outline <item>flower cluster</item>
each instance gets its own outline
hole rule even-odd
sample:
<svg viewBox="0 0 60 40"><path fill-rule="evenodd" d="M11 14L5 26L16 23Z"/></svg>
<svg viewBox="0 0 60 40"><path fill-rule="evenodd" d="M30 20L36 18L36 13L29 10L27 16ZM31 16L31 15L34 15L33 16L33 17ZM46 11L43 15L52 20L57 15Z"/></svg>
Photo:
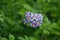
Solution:
<svg viewBox="0 0 60 40"><path fill-rule="evenodd" d="M24 24L29 24L31 27L36 28L39 26L41 26L43 18L42 14L33 13L29 12L26 12L26 15L24 20Z"/></svg>

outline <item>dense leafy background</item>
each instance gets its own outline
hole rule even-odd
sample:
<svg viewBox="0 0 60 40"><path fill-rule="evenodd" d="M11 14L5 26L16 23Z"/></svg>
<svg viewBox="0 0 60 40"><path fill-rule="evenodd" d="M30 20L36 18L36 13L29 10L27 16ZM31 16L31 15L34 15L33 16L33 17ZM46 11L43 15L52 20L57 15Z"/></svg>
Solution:
<svg viewBox="0 0 60 40"><path fill-rule="evenodd" d="M60 40L60 0L0 0L0 40ZM35 13L42 13L44 17L42 26L38 28L32 28L29 26L23 25L22 20L23 20L25 16L25 12L28 11Z"/></svg>

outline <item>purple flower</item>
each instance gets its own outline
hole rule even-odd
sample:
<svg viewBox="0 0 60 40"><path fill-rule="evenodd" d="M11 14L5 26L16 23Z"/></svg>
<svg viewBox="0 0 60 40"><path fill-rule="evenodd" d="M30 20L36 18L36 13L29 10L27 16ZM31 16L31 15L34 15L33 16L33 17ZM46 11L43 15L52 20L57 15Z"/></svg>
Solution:
<svg viewBox="0 0 60 40"><path fill-rule="evenodd" d="M40 27L42 25L42 21L40 20L36 21L36 25L37 23Z"/></svg>
<svg viewBox="0 0 60 40"><path fill-rule="evenodd" d="M37 17L37 13L35 15L34 13L32 17L34 21Z"/></svg>
<svg viewBox="0 0 60 40"><path fill-rule="evenodd" d="M42 14L38 14L38 16L37 20L41 20L42 22L43 18Z"/></svg>
<svg viewBox="0 0 60 40"><path fill-rule="evenodd" d="M42 22L43 18L42 14L39 14L35 13L35 14L30 12L26 12L26 17L25 15L26 19L24 19L24 24L27 24L34 28L38 28L37 27L42 25Z"/></svg>
<svg viewBox="0 0 60 40"><path fill-rule="evenodd" d="M32 19L35 20L43 20L43 18L42 14L40 14L34 13L36 14L32 14Z"/></svg>
<svg viewBox="0 0 60 40"><path fill-rule="evenodd" d="M34 28L37 28L39 26L35 21L31 23L30 26Z"/></svg>
<svg viewBox="0 0 60 40"><path fill-rule="evenodd" d="M32 16L30 12L26 12L26 19L28 22L33 21Z"/></svg>
<svg viewBox="0 0 60 40"><path fill-rule="evenodd" d="M37 27L42 25L42 21L40 20L36 21L33 21L30 25L31 27L36 28L37 28Z"/></svg>

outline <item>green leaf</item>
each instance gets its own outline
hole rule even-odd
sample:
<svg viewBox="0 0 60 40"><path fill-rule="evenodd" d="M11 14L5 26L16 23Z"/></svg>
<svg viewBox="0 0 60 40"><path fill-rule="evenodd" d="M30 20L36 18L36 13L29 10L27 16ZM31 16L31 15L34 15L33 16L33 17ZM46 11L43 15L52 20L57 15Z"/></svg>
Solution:
<svg viewBox="0 0 60 40"><path fill-rule="evenodd" d="M33 37L29 37L29 40L35 40L37 39Z"/></svg>
<svg viewBox="0 0 60 40"><path fill-rule="evenodd" d="M18 14L22 16L23 18L25 15L26 9L25 8L21 8L18 12ZM23 15L24 15L24 16L23 17Z"/></svg>
<svg viewBox="0 0 60 40"><path fill-rule="evenodd" d="M36 10L32 8L29 4L22 4L23 7L29 11L36 12Z"/></svg>
<svg viewBox="0 0 60 40"><path fill-rule="evenodd" d="M18 40L25 40L23 37L19 37Z"/></svg>
<svg viewBox="0 0 60 40"><path fill-rule="evenodd" d="M6 38L0 37L0 40L9 40Z"/></svg>
<svg viewBox="0 0 60 40"><path fill-rule="evenodd" d="M25 40L29 40L30 39L26 36L25 35Z"/></svg>
<svg viewBox="0 0 60 40"><path fill-rule="evenodd" d="M49 27L48 30L49 30L51 34L60 35L60 25L59 27L57 23L51 23L51 24L47 26Z"/></svg>
<svg viewBox="0 0 60 40"><path fill-rule="evenodd" d="M15 39L13 35L11 33L9 36L9 40L14 40Z"/></svg>
<svg viewBox="0 0 60 40"><path fill-rule="evenodd" d="M42 26L39 28L44 30L47 29L49 24L50 24L50 21L44 14L43 19Z"/></svg>

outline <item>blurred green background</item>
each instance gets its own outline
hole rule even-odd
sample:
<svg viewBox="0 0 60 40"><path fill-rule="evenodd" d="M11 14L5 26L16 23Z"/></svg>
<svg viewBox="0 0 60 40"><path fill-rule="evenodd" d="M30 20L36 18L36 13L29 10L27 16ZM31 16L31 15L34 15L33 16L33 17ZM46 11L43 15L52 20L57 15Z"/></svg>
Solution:
<svg viewBox="0 0 60 40"><path fill-rule="evenodd" d="M0 40L60 40L60 0L0 0ZM41 27L37 28L32 28L28 26L24 25L23 26L22 20L23 20L25 16L25 12L28 11L35 13L42 13L44 18L43 19L43 23Z"/></svg>

